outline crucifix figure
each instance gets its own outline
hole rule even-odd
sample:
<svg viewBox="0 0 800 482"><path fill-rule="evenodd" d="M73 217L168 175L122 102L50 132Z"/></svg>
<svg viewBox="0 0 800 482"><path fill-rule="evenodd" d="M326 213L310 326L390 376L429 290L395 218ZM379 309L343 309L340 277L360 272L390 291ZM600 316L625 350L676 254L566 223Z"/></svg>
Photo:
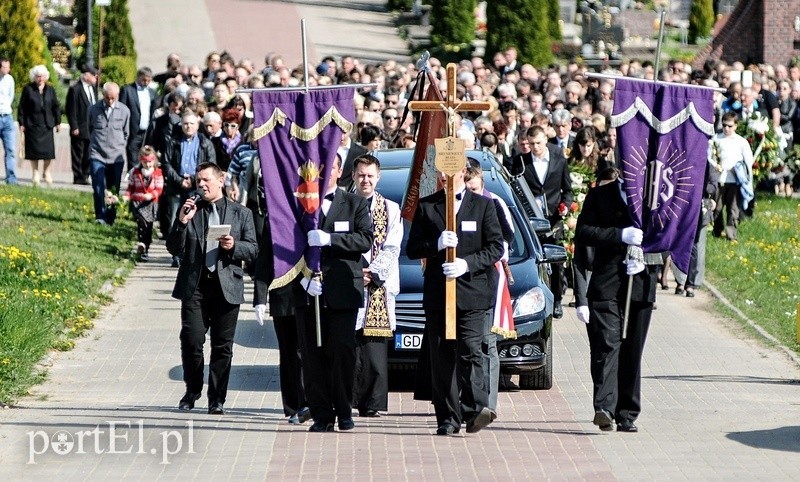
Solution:
<svg viewBox="0 0 800 482"><path fill-rule="evenodd" d="M446 230L451 231L456 231L455 194L454 189L453 176L464 167L466 162L465 143L463 139L457 139L455 130L456 118L459 112L488 110L491 106L488 102L474 101L459 101L456 97L456 64L450 62L446 67L447 89L445 101L412 101L407 105L410 111L435 111L444 110L448 117L448 130L446 138L436 139L436 166L439 171L446 175ZM446 300L446 339L456 339L456 279L447 277L445 286ZM446 248L446 261L450 263L456 259L456 248ZM435 84L428 88L439 88Z"/></svg>

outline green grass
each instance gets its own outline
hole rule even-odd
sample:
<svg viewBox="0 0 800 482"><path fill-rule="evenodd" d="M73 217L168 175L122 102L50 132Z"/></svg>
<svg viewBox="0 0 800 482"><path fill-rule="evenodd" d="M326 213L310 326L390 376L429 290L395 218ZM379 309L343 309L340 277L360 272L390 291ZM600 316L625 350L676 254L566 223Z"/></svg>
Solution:
<svg viewBox="0 0 800 482"><path fill-rule="evenodd" d="M135 226L127 213L120 209L121 219L112 227L94 224L91 194L68 190L48 190L2 185L0 189L0 402L12 403L25 394L30 386L42 380L45 374L35 366L50 349L68 350L74 346L74 340L92 327L100 306L110 301L109 297L97 292L107 280L119 285L125 280L114 273L121 267L132 268L131 253L132 241L135 237Z"/></svg>
<svg viewBox="0 0 800 482"><path fill-rule="evenodd" d="M797 306L800 302L800 223L798 219L798 201L761 194L757 198L754 217L740 223L737 242L729 242L723 238L714 238L709 235L707 250L707 277L735 306L789 348L800 353L800 346L797 342L796 327Z"/></svg>

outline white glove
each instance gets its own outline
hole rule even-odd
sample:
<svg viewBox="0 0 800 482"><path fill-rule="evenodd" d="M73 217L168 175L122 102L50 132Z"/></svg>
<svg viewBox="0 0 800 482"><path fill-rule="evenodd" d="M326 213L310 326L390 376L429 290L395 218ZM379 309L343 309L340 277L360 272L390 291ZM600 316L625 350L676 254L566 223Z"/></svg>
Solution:
<svg viewBox="0 0 800 482"><path fill-rule="evenodd" d="M500 260L501 261L509 262L509 247L508 243L504 241L503 244L503 253Z"/></svg>
<svg viewBox="0 0 800 482"><path fill-rule="evenodd" d="M446 263L442 264L443 272L447 278L457 278L465 274L468 270L468 266L465 260L460 258L456 258L453 263Z"/></svg>
<svg viewBox="0 0 800 482"><path fill-rule="evenodd" d="M645 270L645 265L643 262L632 260L626 262L627 267L626 271L628 275L635 275Z"/></svg>
<svg viewBox="0 0 800 482"><path fill-rule="evenodd" d="M453 248L457 247L458 243L458 238L455 232L451 231L443 231L440 236L437 242L437 247L439 251L440 251L446 248Z"/></svg>
<svg viewBox="0 0 800 482"><path fill-rule="evenodd" d="M631 227L627 227L622 230L622 242L629 245L640 246L642 242L643 238L643 234L642 230L637 228Z"/></svg>
<svg viewBox="0 0 800 482"><path fill-rule="evenodd" d="M322 230L310 230L307 235L308 245L311 246L328 246L331 242L331 238L330 234Z"/></svg>
<svg viewBox="0 0 800 482"><path fill-rule="evenodd" d="M322 283L316 278L304 278L300 280L302 286L308 294L314 296L318 296L322 294Z"/></svg>
<svg viewBox="0 0 800 482"><path fill-rule="evenodd" d="M582 322L586 324L590 323L589 322L589 317L590 315L588 306L578 306L576 309L578 319Z"/></svg>
<svg viewBox="0 0 800 482"><path fill-rule="evenodd" d="M256 320L260 326L264 325L265 316L266 312L266 305L262 304L254 305Z"/></svg>

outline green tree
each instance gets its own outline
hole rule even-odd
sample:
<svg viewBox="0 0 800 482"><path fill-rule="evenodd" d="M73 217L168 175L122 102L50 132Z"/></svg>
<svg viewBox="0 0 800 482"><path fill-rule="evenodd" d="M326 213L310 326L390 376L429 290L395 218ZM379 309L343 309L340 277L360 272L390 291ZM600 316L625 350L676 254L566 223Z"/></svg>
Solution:
<svg viewBox="0 0 800 482"><path fill-rule="evenodd" d="M431 45L442 47L446 50L454 50L468 46L475 39L475 23L474 18L475 0L440 0L432 2L430 18L432 28L431 35Z"/></svg>
<svg viewBox="0 0 800 482"><path fill-rule="evenodd" d="M710 34L714 23L713 0L693 0L691 6L689 20L688 39L691 44L695 44L699 38L707 38Z"/></svg>
<svg viewBox="0 0 800 482"><path fill-rule="evenodd" d="M553 61L548 13L548 0L505 0L505 1L488 1L486 14L487 20L486 55L489 61L496 52L501 51L510 46L516 46L520 63L530 63L538 67L544 67Z"/></svg>
<svg viewBox="0 0 800 482"><path fill-rule="evenodd" d="M92 19L92 39L95 59L98 59L100 26L100 11L103 7L103 57L114 55L129 57L136 61L137 56L129 16L127 0L112 0L110 6L104 7L93 6ZM76 33L85 34L87 30L87 0L75 0L73 7L73 14L76 19ZM79 59L79 63L85 62L85 52L83 58Z"/></svg>
<svg viewBox="0 0 800 482"><path fill-rule="evenodd" d="M36 0L1 0L0 5L0 55L9 58L11 65L11 75L15 78L17 92L21 91L22 87L29 82L29 71L35 65L44 64L46 45L43 32L38 22L39 12Z"/></svg>
<svg viewBox="0 0 800 482"><path fill-rule="evenodd" d="M548 0L548 11L549 33L552 41L558 41L562 40L561 22L560 13L560 4L559 0Z"/></svg>

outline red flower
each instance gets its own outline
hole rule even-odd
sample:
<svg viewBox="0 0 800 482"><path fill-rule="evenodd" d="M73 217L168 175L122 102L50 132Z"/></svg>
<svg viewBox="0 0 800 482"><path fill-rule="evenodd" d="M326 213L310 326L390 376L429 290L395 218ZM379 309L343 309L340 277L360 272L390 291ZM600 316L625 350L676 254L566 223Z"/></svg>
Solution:
<svg viewBox="0 0 800 482"><path fill-rule="evenodd" d="M570 211L572 212L576 212L580 209L580 205L576 202L573 201L570 207Z"/></svg>

